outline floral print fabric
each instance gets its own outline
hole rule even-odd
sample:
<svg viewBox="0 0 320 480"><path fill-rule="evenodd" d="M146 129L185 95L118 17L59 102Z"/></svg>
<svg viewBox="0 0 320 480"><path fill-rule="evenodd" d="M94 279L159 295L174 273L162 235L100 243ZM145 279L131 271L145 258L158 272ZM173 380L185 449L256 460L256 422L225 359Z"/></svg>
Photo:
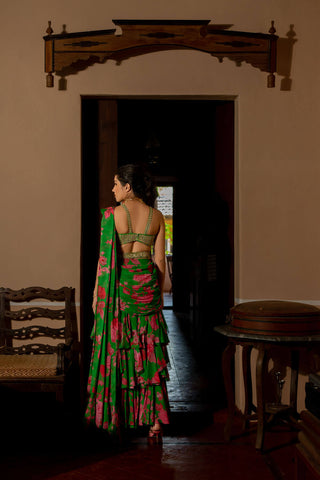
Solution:
<svg viewBox="0 0 320 480"><path fill-rule="evenodd" d="M100 254L98 265L98 277L97 304L94 325L91 336L93 344L88 383L88 404L85 415L88 422L94 422L97 427L116 433L120 426L135 428L144 425L153 425L157 419L161 423L169 423L169 409L166 382L168 378L167 366L168 360L166 346L168 342L167 327L161 309L161 299L156 270L152 261L146 258L124 259L117 257L117 236L114 223L114 210L109 208L102 211Z"/></svg>

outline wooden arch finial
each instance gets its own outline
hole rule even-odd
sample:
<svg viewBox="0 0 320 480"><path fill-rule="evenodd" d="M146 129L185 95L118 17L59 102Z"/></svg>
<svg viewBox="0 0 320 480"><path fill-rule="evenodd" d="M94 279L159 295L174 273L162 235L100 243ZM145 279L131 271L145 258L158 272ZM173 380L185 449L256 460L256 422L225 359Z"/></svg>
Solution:
<svg viewBox="0 0 320 480"><path fill-rule="evenodd" d="M53 69L52 64L53 64L52 55L49 48L48 50L46 47L45 54L45 61L46 65L50 63L50 68L45 71L47 71L46 82L46 86L52 88L54 85L54 77L52 73ZM47 35L49 36L53 34L53 30L51 26L51 21L48 21L48 26L46 30ZM48 45L52 45L53 42L50 38Z"/></svg>
<svg viewBox="0 0 320 480"><path fill-rule="evenodd" d="M47 27L46 32L49 36L50 35L53 33L53 30L51 26L51 21L48 21L48 29Z"/></svg>
<svg viewBox="0 0 320 480"><path fill-rule="evenodd" d="M271 26L269 30L269 33L272 35L274 35L276 31L276 30L274 26L274 22L272 19L271 24Z"/></svg>

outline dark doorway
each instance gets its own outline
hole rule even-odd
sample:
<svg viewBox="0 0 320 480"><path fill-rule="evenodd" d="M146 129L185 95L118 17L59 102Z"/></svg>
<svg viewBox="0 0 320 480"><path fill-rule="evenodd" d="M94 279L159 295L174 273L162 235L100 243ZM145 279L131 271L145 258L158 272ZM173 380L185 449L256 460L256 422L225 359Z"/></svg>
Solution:
<svg viewBox="0 0 320 480"><path fill-rule="evenodd" d="M113 173L118 165L129 163L147 163L159 185L174 185L174 208L173 275L173 311L182 318L191 343L198 352L215 351L210 361L220 371L222 347L221 340L214 335L213 327L224 322L234 296L234 100L170 98L130 98L82 97L82 211L81 282L82 314L81 329L85 378L90 357L91 344L89 338L93 320L91 306L99 244L100 208L114 204L112 192Z"/></svg>

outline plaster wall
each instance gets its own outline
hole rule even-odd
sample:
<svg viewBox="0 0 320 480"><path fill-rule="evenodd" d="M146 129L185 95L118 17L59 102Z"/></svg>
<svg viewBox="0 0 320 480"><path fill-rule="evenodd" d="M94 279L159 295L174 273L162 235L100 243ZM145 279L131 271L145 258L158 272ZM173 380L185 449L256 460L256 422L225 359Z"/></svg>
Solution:
<svg viewBox="0 0 320 480"><path fill-rule="evenodd" d="M1 5L0 54L2 65L0 80L0 146L1 156L0 195L1 199L0 284L14 288L33 285L44 285L56 288L66 284L76 287L78 304L80 300L80 117L81 95L183 95L236 96L236 301L271 298L297 300L320 304L320 225L318 218L320 167L320 139L318 134L320 65L318 61L318 24L320 5L319 0L270 0L263 2L252 0L218 0L213 4L208 0L165 0L161 1L97 0L90 3L83 0L59 0L49 3L38 0L3 0ZM221 64L214 58L201 52L183 51L158 52L126 60L119 65L112 61L91 67L79 74L68 77L66 90L59 91L57 78L55 89L45 87L43 35L50 19L55 33L61 32L64 23L68 32L113 28L112 18L137 19L209 19L216 23L233 23L233 30L267 33L272 19L281 39L288 40L287 32L296 32L291 67L287 60L280 65L274 90L266 87L267 75L247 64L238 67L227 59ZM290 89L283 89L286 82Z"/></svg>

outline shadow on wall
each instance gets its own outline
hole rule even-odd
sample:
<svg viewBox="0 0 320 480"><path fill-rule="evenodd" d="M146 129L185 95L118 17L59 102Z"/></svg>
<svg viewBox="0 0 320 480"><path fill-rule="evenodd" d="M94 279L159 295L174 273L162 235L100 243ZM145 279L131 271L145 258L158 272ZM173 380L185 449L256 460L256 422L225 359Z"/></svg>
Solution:
<svg viewBox="0 0 320 480"><path fill-rule="evenodd" d="M286 38L279 38L277 42L277 75L284 77L281 81L280 90L285 91L291 91L292 87L292 79L290 78L291 72L293 49L294 44L297 42L296 35L293 24L291 24L288 33L286 34Z"/></svg>

